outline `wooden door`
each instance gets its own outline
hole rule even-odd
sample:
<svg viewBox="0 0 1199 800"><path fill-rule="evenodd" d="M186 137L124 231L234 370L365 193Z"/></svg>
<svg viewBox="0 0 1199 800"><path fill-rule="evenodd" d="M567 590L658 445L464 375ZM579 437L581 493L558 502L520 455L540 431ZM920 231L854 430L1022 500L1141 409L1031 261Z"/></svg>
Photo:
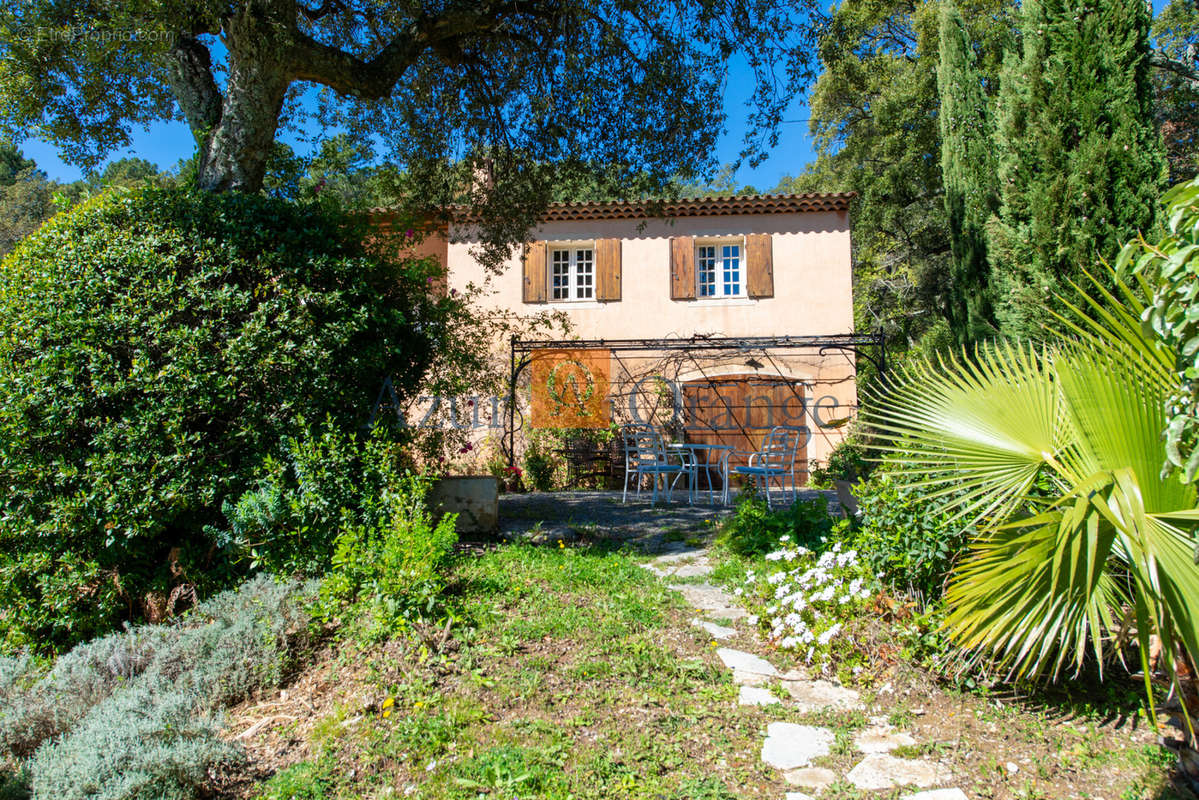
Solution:
<svg viewBox="0 0 1199 800"><path fill-rule="evenodd" d="M748 454L759 450L765 435L775 426L806 426L803 385L797 381L753 375L733 375L691 381L683 384L685 439L689 442L732 446L735 451L730 460L730 467L747 464ZM796 481L802 486L807 482L806 435L801 435L795 462Z"/></svg>

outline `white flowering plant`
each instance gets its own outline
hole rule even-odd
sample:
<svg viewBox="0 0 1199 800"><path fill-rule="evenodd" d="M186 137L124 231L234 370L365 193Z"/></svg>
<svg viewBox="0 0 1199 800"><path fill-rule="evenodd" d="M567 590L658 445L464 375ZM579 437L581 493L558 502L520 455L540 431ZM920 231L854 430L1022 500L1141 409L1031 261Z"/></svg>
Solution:
<svg viewBox="0 0 1199 800"><path fill-rule="evenodd" d="M792 542L789 536L783 535L776 549L766 554L758 569L748 571L743 585L734 590L751 612L750 623L758 625L778 648L796 653L804 662L828 666L832 654L844 645L848 645L854 620L861 618L876 594L878 584L857 552L837 541L818 552Z"/></svg>

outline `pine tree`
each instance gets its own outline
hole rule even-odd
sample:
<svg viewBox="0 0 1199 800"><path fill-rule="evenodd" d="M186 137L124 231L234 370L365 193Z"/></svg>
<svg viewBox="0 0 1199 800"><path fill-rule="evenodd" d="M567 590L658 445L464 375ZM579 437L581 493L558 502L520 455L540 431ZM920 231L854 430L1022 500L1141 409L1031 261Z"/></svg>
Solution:
<svg viewBox="0 0 1199 800"><path fill-rule="evenodd" d="M1143 0L1024 0L1021 13L1021 46L1007 57L1002 73L997 116L997 136L1001 206L988 228L996 318L1005 336L1037 336L1045 307L1073 294L1068 282L1080 280L1083 270L1094 271L1101 259L1114 259L1124 241L1154 227L1157 201L1166 176L1163 146L1154 122L1149 59L1149 11Z"/></svg>
<svg viewBox="0 0 1199 800"><path fill-rule="evenodd" d="M961 15L951 0L944 0L940 8L938 88L940 106L941 166L951 250L950 280L946 300L946 315L958 344L966 345L993 335L996 329L993 315L987 253L986 222L998 207L992 122L988 108L988 100L972 46Z"/></svg>

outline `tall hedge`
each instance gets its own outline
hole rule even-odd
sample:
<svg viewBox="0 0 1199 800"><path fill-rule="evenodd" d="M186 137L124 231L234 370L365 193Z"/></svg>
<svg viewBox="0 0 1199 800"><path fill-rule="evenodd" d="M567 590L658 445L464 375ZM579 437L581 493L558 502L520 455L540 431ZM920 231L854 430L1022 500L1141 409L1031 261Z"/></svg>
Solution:
<svg viewBox="0 0 1199 800"><path fill-rule="evenodd" d="M1084 270L1101 275L1100 260L1118 252L1123 243L1141 233L1151 235L1157 224L1157 204L1167 173L1163 146L1153 109L1150 52L1150 8L1139 0L1026 0L1020 5L1021 45L1004 60L996 117L998 165L1001 205L991 224L989 242L996 319L1003 334L1011 338L1041 337L1045 306L1062 311L1059 296L1082 302L1069 284L1084 282Z"/></svg>
<svg viewBox="0 0 1199 800"><path fill-rule="evenodd" d="M203 530L221 521L221 503L238 498L299 415L351 428L364 422L385 374L401 389L415 385L437 346L437 308L424 292L430 265L372 256L363 246L363 231L335 210L254 196L195 193L177 189L144 189L103 194L48 222L0 263L0 642L7 649L29 645L53 647L80 640L164 601L175 586L196 585L203 593L227 584L235 571Z"/></svg>
<svg viewBox="0 0 1199 800"><path fill-rule="evenodd" d="M938 82L942 180L944 187L944 202L949 233L951 278L946 290L946 314L957 343L966 346L991 337L996 333L992 304L986 233L986 221L996 210L998 203L993 142L994 126L976 56L962 16L951 0L945 0L940 8Z"/></svg>

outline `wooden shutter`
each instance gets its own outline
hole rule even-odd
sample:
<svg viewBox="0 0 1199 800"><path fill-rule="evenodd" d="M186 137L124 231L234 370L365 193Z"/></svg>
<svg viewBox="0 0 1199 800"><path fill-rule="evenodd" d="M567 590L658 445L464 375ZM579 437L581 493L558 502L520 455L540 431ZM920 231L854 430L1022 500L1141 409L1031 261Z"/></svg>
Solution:
<svg viewBox="0 0 1199 800"><path fill-rule="evenodd" d="M528 243L524 249L523 268L523 283L522 298L524 303L546 303L548 298L548 279L546 263L546 245L544 241Z"/></svg>
<svg viewBox="0 0 1199 800"><path fill-rule="evenodd" d="M747 286L747 296L754 298L774 297L773 283L772 243L770 234L748 234L746 238Z"/></svg>
<svg viewBox="0 0 1199 800"><path fill-rule="evenodd" d="M597 289L596 296L599 301L621 301L621 239L598 239L595 244L595 249L597 276Z"/></svg>
<svg viewBox="0 0 1199 800"><path fill-rule="evenodd" d="M671 296L672 300L695 299L696 295L695 262L695 249L693 237L671 237Z"/></svg>

